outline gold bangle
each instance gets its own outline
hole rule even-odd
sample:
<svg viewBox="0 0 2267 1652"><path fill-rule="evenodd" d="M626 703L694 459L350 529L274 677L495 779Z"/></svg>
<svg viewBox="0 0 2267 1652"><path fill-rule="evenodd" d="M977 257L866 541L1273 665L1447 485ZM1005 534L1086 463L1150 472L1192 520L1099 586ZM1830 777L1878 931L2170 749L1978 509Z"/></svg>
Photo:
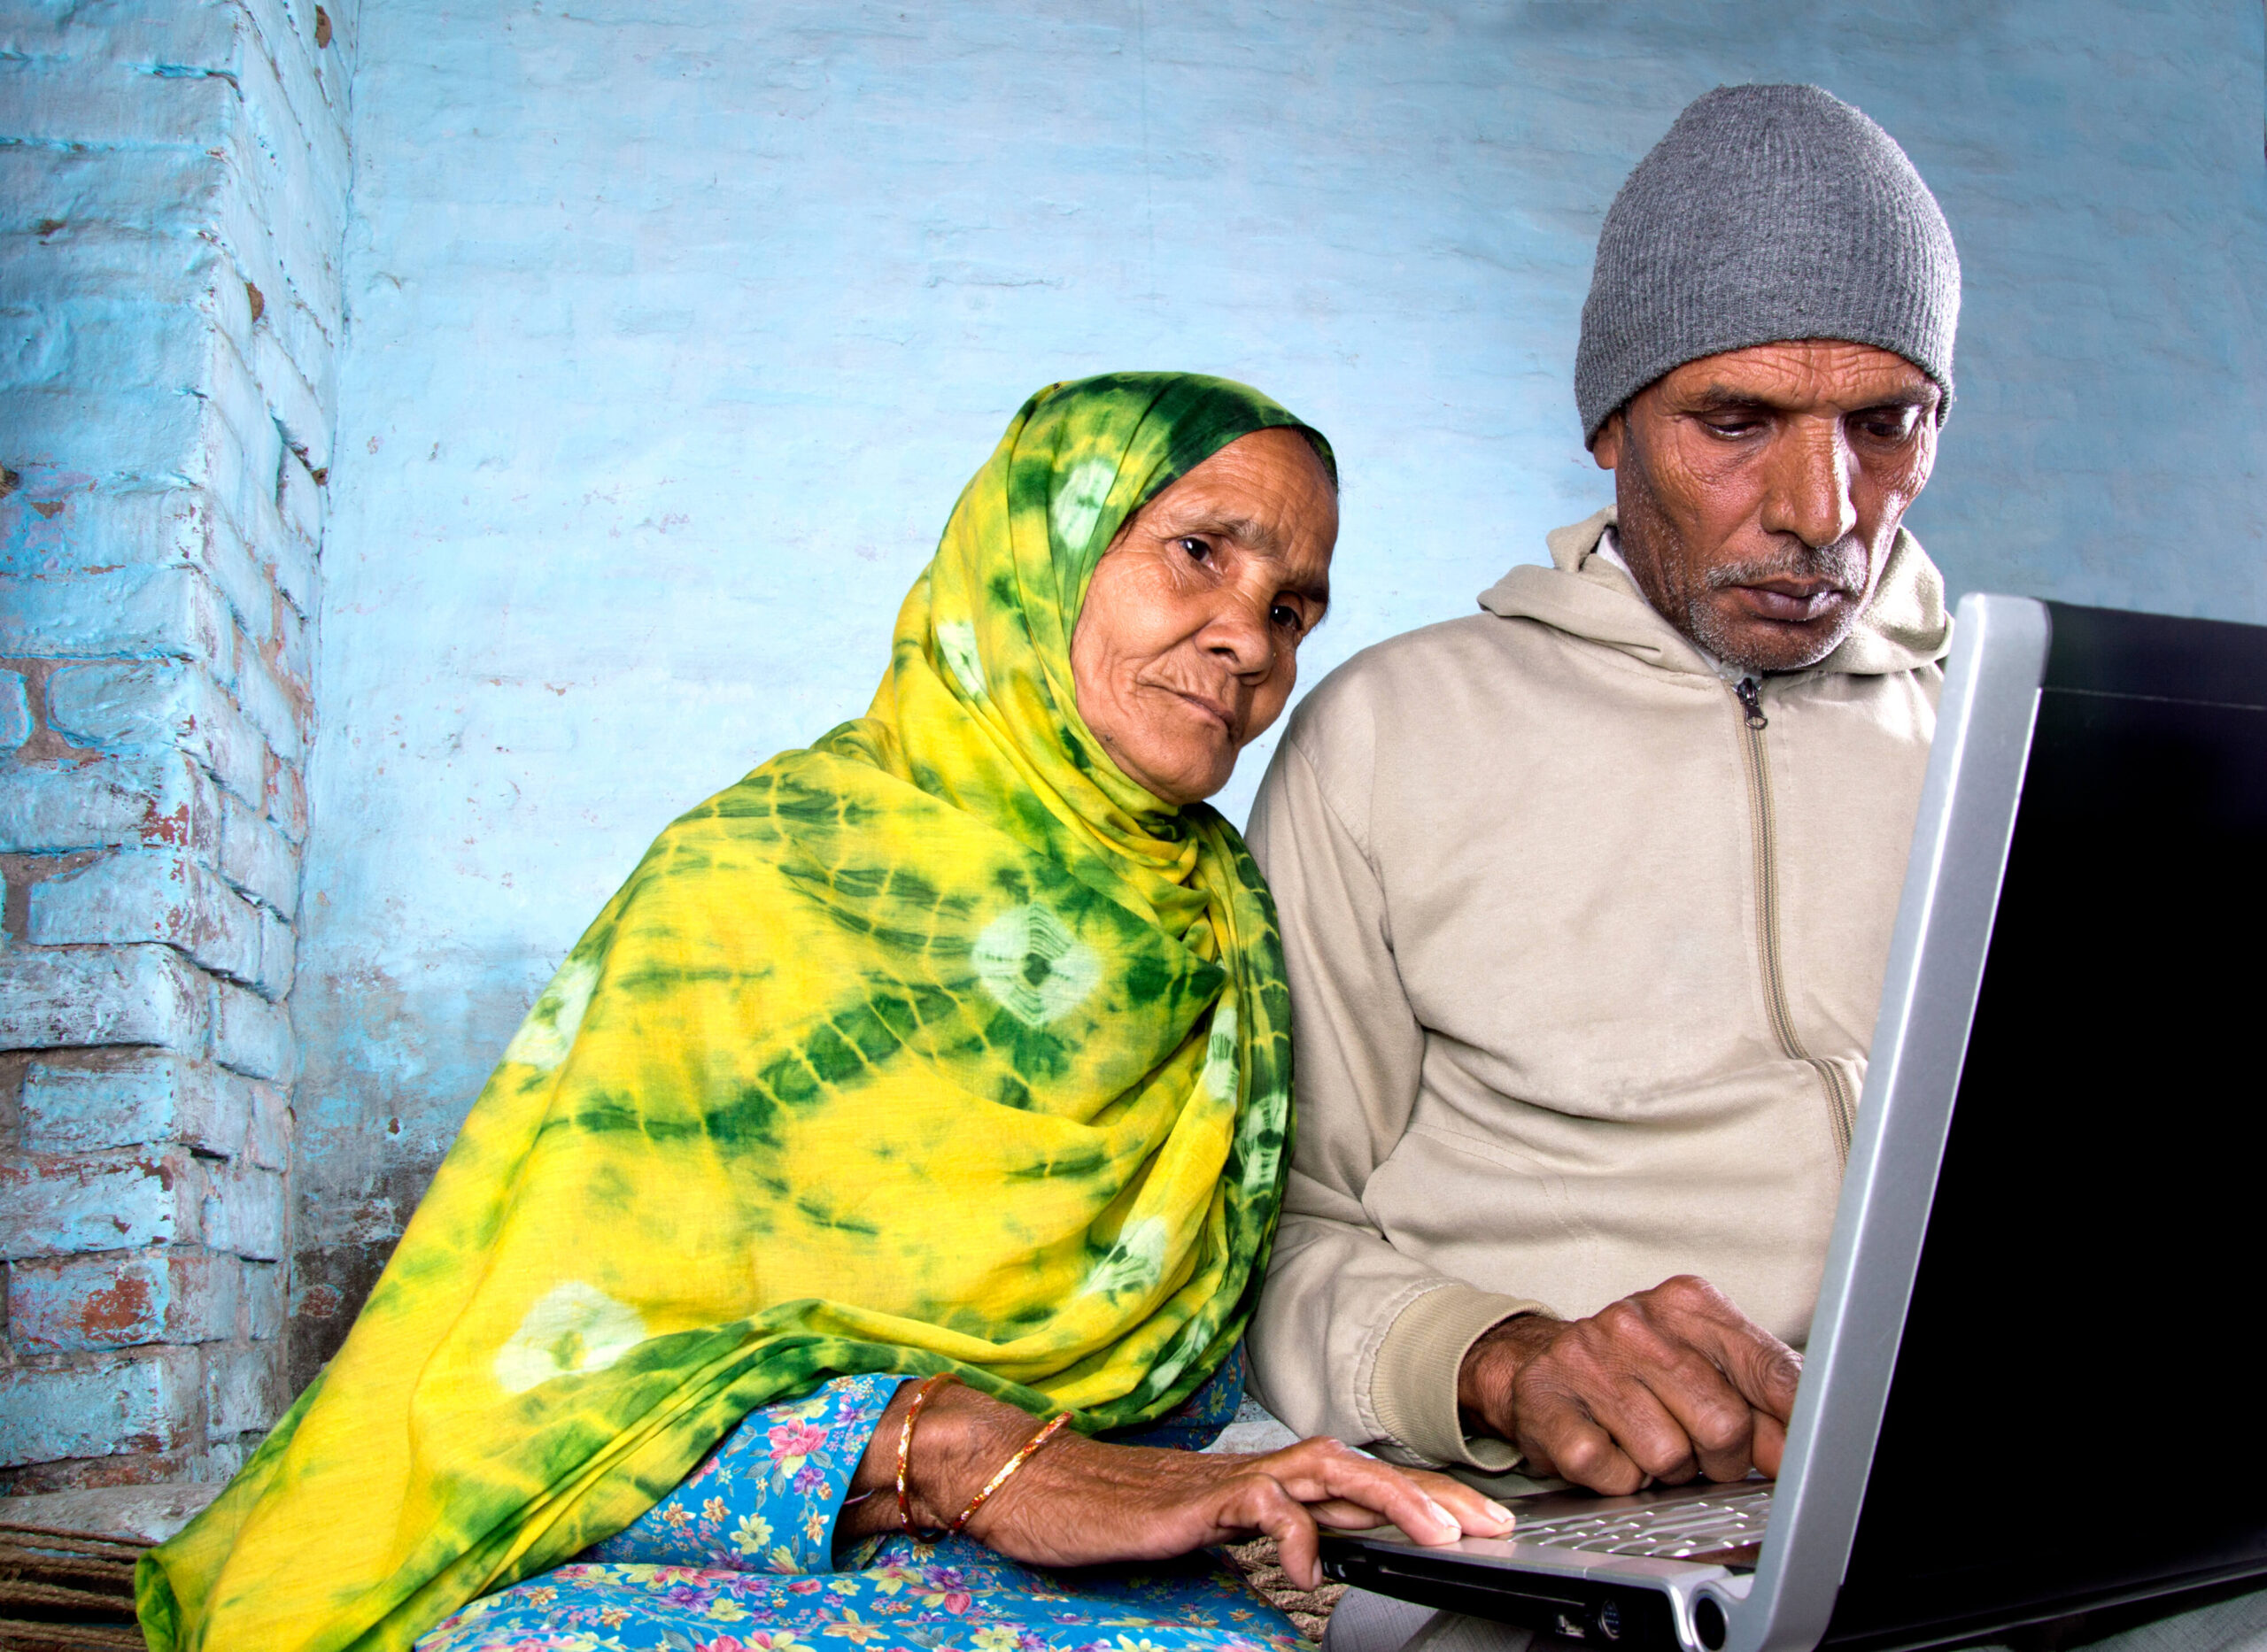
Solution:
<svg viewBox="0 0 2267 1652"><path fill-rule="evenodd" d="M1072 1420L1072 1412L1065 1411L1056 1416L1004 1463L974 1496L967 1506L945 1531L947 1535L960 1533L986 1501L1039 1450Z"/></svg>
<svg viewBox="0 0 2267 1652"><path fill-rule="evenodd" d="M901 1530L924 1540L933 1540L948 1533L944 1530L918 1531L914 1527L909 1492L909 1463L913 1431L919 1415L933 1391L945 1383L958 1379L949 1371L937 1373L923 1380L917 1387L901 1424L896 1455L895 1488Z"/></svg>

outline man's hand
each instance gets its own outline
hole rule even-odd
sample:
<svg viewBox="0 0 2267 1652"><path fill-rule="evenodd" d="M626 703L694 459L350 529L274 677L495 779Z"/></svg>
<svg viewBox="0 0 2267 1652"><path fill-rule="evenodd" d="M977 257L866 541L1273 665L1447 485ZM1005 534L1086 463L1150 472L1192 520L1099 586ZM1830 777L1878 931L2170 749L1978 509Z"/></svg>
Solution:
<svg viewBox="0 0 2267 1652"><path fill-rule="evenodd" d="M1558 1476L1602 1493L1625 1495L1652 1480L1679 1485L1701 1473L1720 1483L1741 1479L1753 1469L1776 1476L1801 1369L1800 1355L1743 1316L1721 1292L1700 1278L1683 1275L1613 1303L1590 1318L1565 1322L1531 1314L1508 1318L1484 1334L1466 1354L1459 1373L1458 1402L1470 1422L1519 1447L1530 1473Z"/></svg>

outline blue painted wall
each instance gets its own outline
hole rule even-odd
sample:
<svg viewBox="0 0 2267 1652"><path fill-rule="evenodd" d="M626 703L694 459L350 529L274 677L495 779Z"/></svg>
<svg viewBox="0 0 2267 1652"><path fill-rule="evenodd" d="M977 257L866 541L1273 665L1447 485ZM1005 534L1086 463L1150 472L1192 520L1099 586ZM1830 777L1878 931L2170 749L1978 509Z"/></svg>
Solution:
<svg viewBox="0 0 2267 1652"><path fill-rule="evenodd" d="M363 15L337 457L331 474L301 1026L300 1300L316 1347L392 1234L520 1011L662 822L773 752L861 711L885 661L889 620L962 485L1022 397L1046 381L1124 365L1193 367L1252 380L1330 432L1348 477L1335 615L1310 648L1310 676L1381 636L1460 612L1510 562L1541 558L1541 534L1611 497L1576 440L1570 357L1597 226L1619 180L1688 99L1721 81L1814 79L1866 108L1903 142L1944 201L1969 272L1957 412L1915 525L1956 583L2267 621L2262 7L2232 0L1412 4L1087 0L1077 5L692 4L691 0L383 0ZM1261 761L1250 759L1225 805L1240 818Z"/></svg>

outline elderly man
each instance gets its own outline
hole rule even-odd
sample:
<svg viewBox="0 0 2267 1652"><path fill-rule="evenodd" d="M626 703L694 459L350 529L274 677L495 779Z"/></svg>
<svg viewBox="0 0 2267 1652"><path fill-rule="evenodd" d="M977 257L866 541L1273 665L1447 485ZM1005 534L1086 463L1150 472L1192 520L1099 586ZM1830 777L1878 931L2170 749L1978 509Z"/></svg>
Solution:
<svg viewBox="0 0 2267 1652"><path fill-rule="evenodd" d="M1577 356L1576 393L1590 451L1615 477L1616 506L1549 537L1551 567L1517 567L1480 598L1483 612L1366 650L1319 686L1292 722L1257 799L1250 836L1279 900L1293 995L1298 1109L1296 1160L1267 1286L1248 1337L1257 1392L1296 1431L1334 1433L1402 1461L1567 1479L1603 1491L1777 1470L1852 1129L1950 634L1938 575L1900 521L1928 480L1951 394L1959 267L1945 219L1901 149L1865 115L1813 87L1739 86L1699 98L1632 174L1605 218ZM2057 1630L2055 1645L2118 1634L2136 1652L2267 1646L2267 1594L2173 1612L2148 1602ZM1384 1652L1428 1620L1424 1610L1356 1593L1332 1620L1329 1652ZM1441 1614L1424 1652L1508 1647L1526 1633Z"/></svg>
<svg viewBox="0 0 2267 1652"><path fill-rule="evenodd" d="M1900 521L1928 480L1952 391L1959 264L1938 205L1899 146L1865 115L1814 87L1739 86L1696 101L1632 174L1605 218L1578 349L1575 391L1590 451L1615 477L1616 506L1549 537L1551 567L1518 567L1480 598L1482 612L1368 649L1320 685L1293 720L1259 795L1249 835L1278 899L1293 993L1298 1112L1295 1164L1266 1288L1249 1335L1256 1388L1296 1431L1333 1433L1402 1461L1567 1479L1603 1491L1777 1470L1849 1143L1950 634L1939 575ZM2155 1652L2267 1644L2267 1596L2250 1595L2147 1621L2162 1603L2072 1627L2058 1645L2120 1628ZM1333 1619L1330 1652L1383 1652L1427 1620L1424 1610L1357 1593ZM1424 1652L1505 1646L1525 1633L1441 1615Z"/></svg>
<svg viewBox="0 0 2267 1652"><path fill-rule="evenodd" d="M1627 181L1605 219L1577 359L1577 398L1590 452L1615 477L1616 506L1550 537L1552 567L1517 567L1480 598L1483 612L1366 650L1319 686L1290 726L1258 799L1250 837L1280 902L1293 986L1299 1102L1296 1170L1251 1347L1260 1392L1294 1429L1332 1432L1403 1459L1564 1478L1602 1490L1776 1468L1849 1139L1950 634L1939 576L1900 520L1928 479L1952 390L1959 265L1942 212L1900 149L1865 115L1813 87L1722 88L1691 106Z"/></svg>

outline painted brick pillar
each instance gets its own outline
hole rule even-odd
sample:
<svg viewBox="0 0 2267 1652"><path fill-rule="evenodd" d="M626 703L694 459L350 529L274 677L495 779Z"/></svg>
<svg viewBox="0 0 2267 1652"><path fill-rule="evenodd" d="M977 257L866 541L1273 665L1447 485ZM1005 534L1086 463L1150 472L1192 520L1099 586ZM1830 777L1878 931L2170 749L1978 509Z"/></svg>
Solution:
<svg viewBox="0 0 2267 1652"><path fill-rule="evenodd" d="M317 582L341 307L338 266L347 182L344 92L351 0L0 1L0 1261L5 1270L4 1341L0 1341L0 1492L228 1476L281 1410L294 1046L290 1019Z"/></svg>

